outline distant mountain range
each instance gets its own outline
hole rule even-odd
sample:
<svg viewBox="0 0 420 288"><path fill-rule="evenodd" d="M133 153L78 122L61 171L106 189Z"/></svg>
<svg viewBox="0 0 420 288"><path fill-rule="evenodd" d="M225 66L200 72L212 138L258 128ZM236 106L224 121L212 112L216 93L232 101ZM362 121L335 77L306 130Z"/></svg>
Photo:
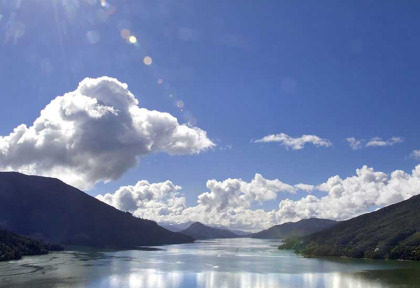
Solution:
<svg viewBox="0 0 420 288"><path fill-rule="evenodd" d="M50 251L62 251L64 248L58 245L49 243L42 241L33 240L26 237L20 236L5 230L0 230L0 261L4 261L15 260L21 259L22 256L37 255L47 254Z"/></svg>
<svg viewBox="0 0 420 288"><path fill-rule="evenodd" d="M241 237L250 237L252 234L252 232L249 232L240 230L232 229L228 229L228 230Z"/></svg>
<svg viewBox="0 0 420 288"><path fill-rule="evenodd" d="M158 223L160 226L170 231L177 232L179 232L186 229L192 224L195 222L188 221L190 222L180 223L171 224L163 223Z"/></svg>
<svg viewBox="0 0 420 288"><path fill-rule="evenodd" d="M295 237L308 235L331 227L337 224L337 222L333 220L313 218L308 219L304 219L297 222L290 222L274 226L268 229L251 235L252 238L269 239L282 239L290 237Z"/></svg>
<svg viewBox="0 0 420 288"><path fill-rule="evenodd" d="M194 238L194 239L201 240L211 239L222 238L236 238L240 237L240 236L228 230L210 227L198 222L195 222L188 228L180 232L181 233L185 235L187 235Z"/></svg>
<svg viewBox="0 0 420 288"><path fill-rule="evenodd" d="M9 172L1 172L0 177L0 228L36 239L43 239L54 243L91 246L103 248L131 248L139 246L184 243L193 242L193 238L182 234L169 231L159 226L155 222L134 217L129 213L118 210L57 179L34 176L27 176L19 173Z"/></svg>
<svg viewBox="0 0 420 288"><path fill-rule="evenodd" d="M290 237L294 237L308 235L336 225L338 222L333 220L312 218L310 219L304 219L297 222L290 222L275 226L257 233L250 233L238 230L232 230L207 226L199 222L193 223L186 229L179 232L192 237L195 239L200 240L222 238L232 238L247 237L265 239L282 239Z"/></svg>
<svg viewBox="0 0 420 288"><path fill-rule="evenodd" d="M325 230L307 236L302 238L291 238L286 240L285 244L278 247L285 249L295 249L296 252L309 256L343 256L357 258L403 259L410 260L420 260L420 194L409 199L393 205L388 206L377 211L370 213L345 221L341 222L334 226Z"/></svg>
<svg viewBox="0 0 420 288"><path fill-rule="evenodd" d="M194 222L188 221L190 222L172 224L162 223L158 223L159 225L168 230L175 232L180 232L190 227ZM252 232L248 232L240 230L230 229L226 228L222 226L207 226L210 227L225 230L230 231L237 235L237 236L246 237L252 235Z"/></svg>

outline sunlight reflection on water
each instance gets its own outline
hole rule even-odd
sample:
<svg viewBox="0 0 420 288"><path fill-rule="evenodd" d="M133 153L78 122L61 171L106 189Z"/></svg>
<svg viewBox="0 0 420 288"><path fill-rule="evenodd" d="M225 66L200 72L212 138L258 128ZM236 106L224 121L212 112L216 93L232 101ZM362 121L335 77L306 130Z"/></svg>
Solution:
<svg viewBox="0 0 420 288"><path fill-rule="evenodd" d="M173 245L165 246L156 251L143 251L135 250L106 252L83 250L61 252L43 256L27 257L21 260L0 264L0 287L17 287L30 285L30 287L200 287L330 287L336 288L357 287L400 287L404 283L408 287L418 287L420 271L419 263L409 262L339 259L310 259L297 256L289 251L280 251L276 249L277 241L250 239L221 239L209 241L199 241L193 244Z"/></svg>

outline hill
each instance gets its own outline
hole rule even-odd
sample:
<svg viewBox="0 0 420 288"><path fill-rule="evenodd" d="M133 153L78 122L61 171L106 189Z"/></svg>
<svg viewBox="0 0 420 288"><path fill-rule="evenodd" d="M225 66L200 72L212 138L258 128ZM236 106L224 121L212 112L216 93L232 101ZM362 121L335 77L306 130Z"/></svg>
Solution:
<svg viewBox="0 0 420 288"><path fill-rule="evenodd" d="M309 256L342 256L358 258L398 259L413 260L420 260L420 194L409 199L371 213L365 214L349 220L341 222L333 227L299 239L288 239L280 248L293 248L299 253Z"/></svg>
<svg viewBox="0 0 420 288"><path fill-rule="evenodd" d="M252 238L269 239L282 239L290 237L296 237L308 235L331 227L337 224L337 222L333 220L313 218L308 219L304 219L297 222L290 222L279 225L276 225L266 230L256 233L251 236Z"/></svg>
<svg viewBox="0 0 420 288"><path fill-rule="evenodd" d="M250 237L252 234L252 232L243 231L243 230L230 229L228 230L235 234L241 237Z"/></svg>
<svg viewBox="0 0 420 288"><path fill-rule="evenodd" d="M100 201L73 187L68 185L57 179L35 176L29 176L12 172L1 172L0 177L0 229L4 229L36 239L43 239L51 242L63 244L92 246L102 248L132 248L138 246L170 244L192 242L192 238L179 233L172 232L158 226L155 222L134 217L129 213L123 212Z"/></svg>
<svg viewBox="0 0 420 288"><path fill-rule="evenodd" d="M5 230L0 230L0 261L16 260L21 259L22 256L37 255L46 254L50 251L60 251L64 249L61 246L53 244L35 240L15 234Z"/></svg>
<svg viewBox="0 0 420 288"><path fill-rule="evenodd" d="M189 222L181 223L170 223L172 224L164 223L158 223L160 226L170 231L177 232L179 232L188 228L193 222L187 221Z"/></svg>
<svg viewBox="0 0 420 288"><path fill-rule="evenodd" d="M201 240L209 239L224 238L235 238L239 237L238 235L228 230L210 227L198 222L194 223L188 228L180 232L180 233L193 237L194 239Z"/></svg>
<svg viewBox="0 0 420 288"><path fill-rule="evenodd" d="M187 221L189 222L172 224L164 223L158 223L160 226L168 230L175 232L180 232L190 227L193 222ZM217 227L212 227L215 228L230 231L240 237L247 237L251 235L253 233L240 230L236 230L228 229L222 226L215 226Z"/></svg>

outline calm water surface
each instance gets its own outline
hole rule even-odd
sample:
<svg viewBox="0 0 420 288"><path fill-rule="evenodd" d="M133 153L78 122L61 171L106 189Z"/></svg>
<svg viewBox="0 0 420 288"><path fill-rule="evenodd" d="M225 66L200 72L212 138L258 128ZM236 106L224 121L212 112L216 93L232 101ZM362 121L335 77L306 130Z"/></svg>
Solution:
<svg viewBox="0 0 420 288"><path fill-rule="evenodd" d="M335 287L339 288L352 287L420 287L420 263L391 261L306 258L300 257L289 251L277 251L278 241L251 239L220 239L208 241L199 241L193 244L171 245L162 247L157 251L115 251L109 252L78 250L52 253L48 255L27 257L21 260L0 263L0 287L145 287L253 287Z"/></svg>

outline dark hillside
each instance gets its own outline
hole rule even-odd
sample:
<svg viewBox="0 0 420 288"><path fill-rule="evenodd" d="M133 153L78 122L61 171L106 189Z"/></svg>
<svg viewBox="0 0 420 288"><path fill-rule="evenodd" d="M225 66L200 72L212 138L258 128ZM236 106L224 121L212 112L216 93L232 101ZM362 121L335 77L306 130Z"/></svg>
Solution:
<svg viewBox="0 0 420 288"><path fill-rule="evenodd" d="M92 246L104 248L121 247L127 248L146 245L155 245L193 242L192 238L179 233L169 231L159 226L154 222L133 217L130 213L126 213L112 207L57 179L34 176L27 176L22 174L10 172L2 172L0 176L0 228L37 239L42 239L56 243Z"/></svg>
<svg viewBox="0 0 420 288"><path fill-rule="evenodd" d="M341 222L335 226L325 230L307 236L297 240L289 239L281 248L293 248L298 252L310 256L342 256L360 258L398 259L415 260L420 260L420 194L409 199L371 213L365 214L349 220Z"/></svg>
<svg viewBox="0 0 420 288"><path fill-rule="evenodd" d="M188 228L180 232L180 233L193 237L194 239L201 240L207 239L226 238L236 238L240 236L228 230L210 227L198 222L195 223L194 223Z"/></svg>
<svg viewBox="0 0 420 288"><path fill-rule="evenodd" d="M16 260L21 259L22 256L37 255L47 254L50 251L60 251L64 249L60 246L42 241L33 240L26 237L20 236L5 230L0 230L0 261Z"/></svg>
<svg viewBox="0 0 420 288"><path fill-rule="evenodd" d="M304 219L297 222L290 222L274 226L266 230L256 233L251 236L252 238L269 239L282 239L290 237L295 237L308 235L325 229L333 226L339 223L333 220L324 219L311 218L309 219Z"/></svg>

